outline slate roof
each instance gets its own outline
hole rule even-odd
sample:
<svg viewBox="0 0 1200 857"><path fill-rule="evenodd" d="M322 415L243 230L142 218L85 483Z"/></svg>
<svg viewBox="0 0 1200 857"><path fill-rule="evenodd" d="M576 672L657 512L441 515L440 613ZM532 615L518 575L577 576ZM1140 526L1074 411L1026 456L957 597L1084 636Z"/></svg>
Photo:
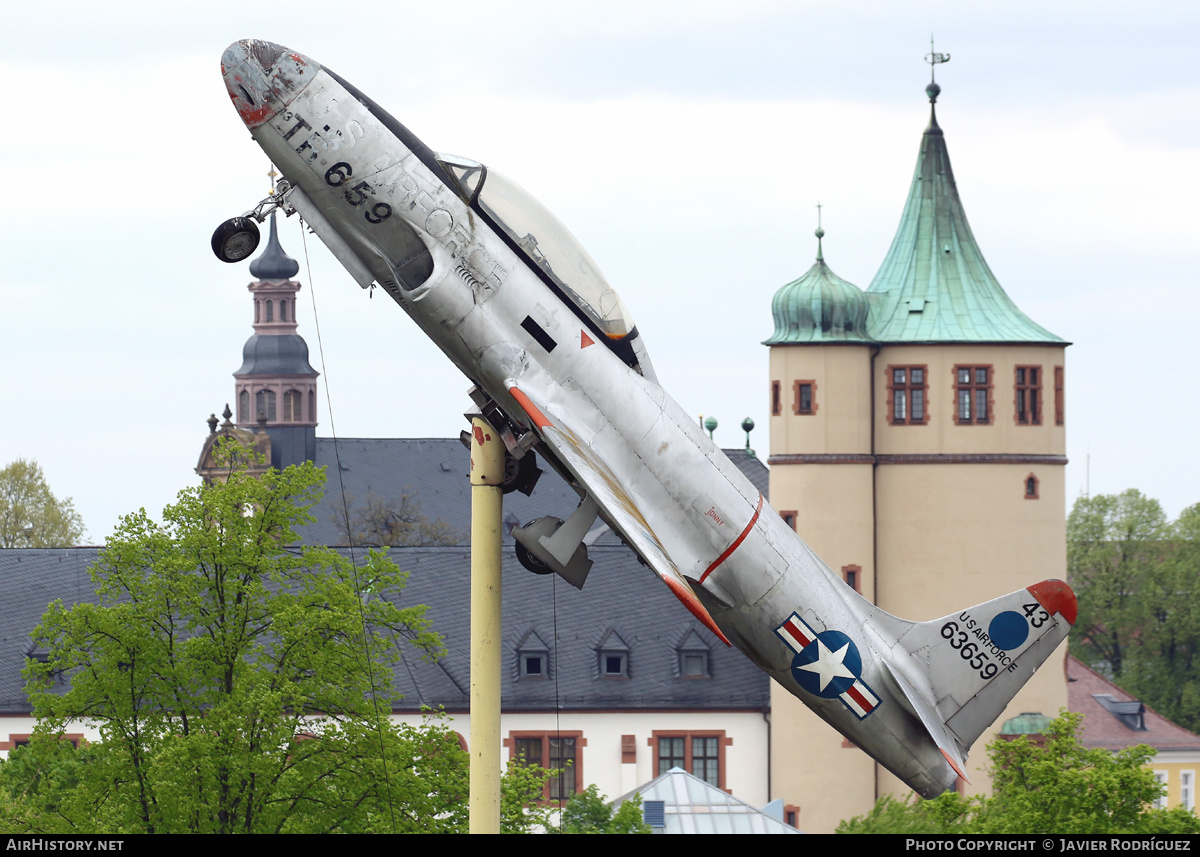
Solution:
<svg viewBox="0 0 1200 857"><path fill-rule="evenodd" d="M769 679L741 654L717 641L600 521L587 540L594 566L582 592L553 575L537 576L522 569L510 548L504 551L503 617L505 653L502 699L505 710L574 710L632 708L765 710L769 705ZM429 605L434 627L445 639L449 654L435 665L408 656L395 678L407 706L442 706L449 710L466 710L469 704L469 456L458 439L340 439L316 438L316 464L329 466L325 497L312 511L317 520L300 532L305 543L339 545L346 540L334 521L342 502L337 476L340 470L351 507L371 494L396 501L407 491L430 521L442 520L463 535L460 545L392 548L391 556L411 576L401 602ZM60 597L66 605L95 599L87 569L98 559L100 548L0 550L0 576L8 586L0 604L0 713L28 713L21 668L34 649L30 635L50 602ZM578 495L546 466L531 498L517 492L505 496L504 521L516 525L549 514L566 519L578 504ZM519 679L518 646L531 631L551 649L549 679ZM680 679L678 647L687 639L690 648L698 638L709 650L710 679ZM628 678L600 678L599 646L612 650L616 639L627 649ZM765 496L770 475L763 463L740 448L724 451Z"/></svg>
<svg viewBox="0 0 1200 857"><path fill-rule="evenodd" d="M511 550L504 553L503 586L504 642L502 704L505 711L658 709L677 710L766 710L769 706L769 678L737 651L717 641L625 547L598 545L588 551L595 564L582 592L552 575L533 575L521 568ZM393 548L391 556L410 576L407 588L396 599L402 604L427 604L434 629L444 637L447 653L438 663L427 663L409 651L396 672L396 687L404 694L403 711L430 705L460 712L469 709L469 546ZM66 605L95 599L86 569L98 558L100 548L0 550L0 573L7 584L6 596L0 603L0 714L28 714L21 669L34 649L30 636L49 602L61 597ZM519 679L518 648L532 630L550 651L548 679ZM678 646L699 638L709 650L709 679L681 679ZM627 678L601 678L599 646L611 644L614 632L627 648Z"/></svg>
<svg viewBox="0 0 1200 857"><path fill-rule="evenodd" d="M1146 744L1160 751L1173 750L1200 750L1200 737L1176 725L1131 696L1073 657L1067 656L1068 710L1084 715L1082 741L1087 748L1101 748L1115 751L1140 744ZM1132 728L1140 723L1145 729Z"/></svg>
<svg viewBox="0 0 1200 857"><path fill-rule="evenodd" d="M353 520L355 507L371 494L397 502L404 493L410 494L419 505L420 512L430 521L444 521L467 541L470 525L469 454L457 438L394 438L383 439L339 438L336 447L332 438L316 438L315 464L327 467L326 495L312 511L317 520L301 533L308 544L345 545L345 531L335 523L343 514L338 477L339 469ZM504 520L511 525L523 525L544 514L566 519L579 503L578 495L544 463L538 463L544 473L530 498L516 491L504 497ZM742 449L723 450L765 497L770 473L763 463ZM603 536L601 544L610 540Z"/></svg>
<svg viewBox="0 0 1200 857"><path fill-rule="evenodd" d="M34 649L30 635L39 622L48 605L59 598L66 606L94 600L95 596L87 570L98 556L99 547L56 549L0 549L0 574L6 583L4 597L0 599L0 715L27 713L29 708L24 692L24 680L21 675L27 657Z"/></svg>

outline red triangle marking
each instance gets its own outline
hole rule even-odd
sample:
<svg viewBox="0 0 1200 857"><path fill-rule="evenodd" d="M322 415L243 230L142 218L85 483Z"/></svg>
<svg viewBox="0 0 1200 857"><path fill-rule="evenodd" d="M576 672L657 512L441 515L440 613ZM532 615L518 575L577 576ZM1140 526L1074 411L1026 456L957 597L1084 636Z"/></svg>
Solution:
<svg viewBox="0 0 1200 857"><path fill-rule="evenodd" d="M593 341L589 335L585 331L581 331L581 349L589 346L594 344L594 339Z"/></svg>

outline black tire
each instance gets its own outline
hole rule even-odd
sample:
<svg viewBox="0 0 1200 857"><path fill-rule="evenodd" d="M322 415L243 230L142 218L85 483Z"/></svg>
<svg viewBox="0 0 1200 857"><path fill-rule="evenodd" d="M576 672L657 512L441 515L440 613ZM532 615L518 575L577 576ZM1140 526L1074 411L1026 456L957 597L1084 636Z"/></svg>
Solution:
<svg viewBox="0 0 1200 857"><path fill-rule="evenodd" d="M535 556L518 541L515 545L516 556L521 565L527 570L535 574L544 575L553 573L552 569Z"/></svg>
<svg viewBox="0 0 1200 857"><path fill-rule="evenodd" d="M257 225L252 219L245 217L235 217L224 222L214 231L211 241L212 249L217 258L226 263L234 263L242 261L251 255L259 244L260 234Z"/></svg>
<svg viewBox="0 0 1200 857"><path fill-rule="evenodd" d="M505 453L505 469L502 487L502 494L508 494L514 491L519 491L529 497L542 472L537 466L536 459L531 449L520 460L509 454Z"/></svg>

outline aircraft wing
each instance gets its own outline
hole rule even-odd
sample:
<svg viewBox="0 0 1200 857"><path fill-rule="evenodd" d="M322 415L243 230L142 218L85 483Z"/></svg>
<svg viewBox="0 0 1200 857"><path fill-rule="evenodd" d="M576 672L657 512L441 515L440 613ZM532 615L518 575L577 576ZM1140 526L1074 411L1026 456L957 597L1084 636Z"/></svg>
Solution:
<svg viewBox="0 0 1200 857"><path fill-rule="evenodd" d="M664 547L619 479L596 453L578 437L562 414L553 411L543 402L535 402L528 393L510 385L509 391L520 405L552 453L571 473L588 494L604 511L606 517L692 614L727 645L731 645Z"/></svg>

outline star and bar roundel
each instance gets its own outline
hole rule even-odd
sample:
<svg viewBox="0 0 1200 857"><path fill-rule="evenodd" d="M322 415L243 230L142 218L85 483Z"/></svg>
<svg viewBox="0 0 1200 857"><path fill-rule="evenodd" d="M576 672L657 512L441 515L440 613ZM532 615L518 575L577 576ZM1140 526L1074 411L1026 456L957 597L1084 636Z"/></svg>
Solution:
<svg viewBox="0 0 1200 857"><path fill-rule="evenodd" d="M861 720L870 715L880 703L880 698L861 680L862 659L855 643L844 633L834 630L817 633L794 612L775 630L778 635L795 653L791 668L793 676L803 689L822 698L838 698Z"/></svg>

